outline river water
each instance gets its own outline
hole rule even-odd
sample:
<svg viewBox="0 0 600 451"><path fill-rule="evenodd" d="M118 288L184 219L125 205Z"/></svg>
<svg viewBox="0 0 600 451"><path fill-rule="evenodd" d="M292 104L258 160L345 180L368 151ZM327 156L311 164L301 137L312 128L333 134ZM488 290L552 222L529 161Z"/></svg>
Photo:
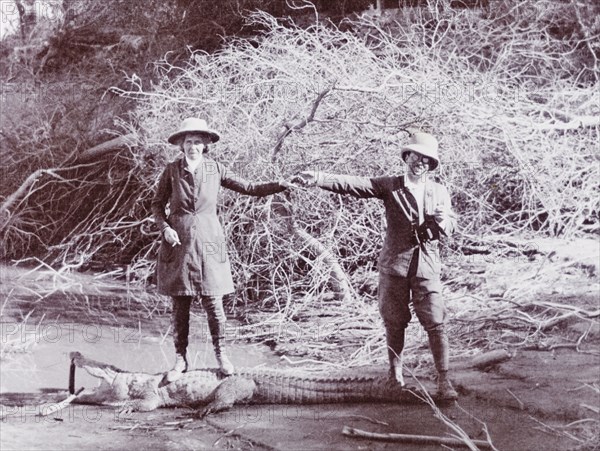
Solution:
<svg viewBox="0 0 600 451"><path fill-rule="evenodd" d="M174 361L174 350L170 333L165 337L147 334L142 330L123 327L115 327L69 323L55 323L38 326L24 326L6 322L0 324L3 355L0 360L0 394L12 392L30 393L46 389L68 388L70 360L69 352L78 351L88 358L113 365L125 370L155 373L167 371ZM245 344L228 346L228 354L235 365L242 367L254 367L262 364L275 363L278 359L264 345ZM190 335L190 345L188 349L188 360L193 368L216 367L216 362L209 336L200 328L200 332ZM82 369L76 369L76 387L94 388L100 380L91 376Z"/></svg>
<svg viewBox="0 0 600 451"><path fill-rule="evenodd" d="M45 390L68 389L70 361L69 353L78 351L88 358L116 366L124 370L154 373L164 372L170 369L174 361L174 352L169 313L158 307L149 315L151 308L141 302L135 303L128 301L140 298L143 293L131 292L124 282L93 274L61 273L44 267L30 269L0 264L0 396L7 393L34 393ZM239 337L234 321L227 321L226 335L228 354L235 366L242 367L256 367L264 364L273 365L280 361L265 345L247 343ZM195 304L191 311L188 359L192 368L217 367L204 312ZM90 376L81 368L76 373L76 388L93 389L100 380Z"/></svg>

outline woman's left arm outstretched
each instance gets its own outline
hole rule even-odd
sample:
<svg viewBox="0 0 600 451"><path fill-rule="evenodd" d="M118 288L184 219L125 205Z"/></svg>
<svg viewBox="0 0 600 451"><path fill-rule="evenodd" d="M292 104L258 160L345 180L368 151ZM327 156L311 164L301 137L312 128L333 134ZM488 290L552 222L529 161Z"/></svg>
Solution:
<svg viewBox="0 0 600 451"><path fill-rule="evenodd" d="M284 180L272 182L251 182L238 175L222 164L218 163L218 169L221 175L221 185L224 187L243 194L257 196L261 197L274 194L285 191L289 185Z"/></svg>

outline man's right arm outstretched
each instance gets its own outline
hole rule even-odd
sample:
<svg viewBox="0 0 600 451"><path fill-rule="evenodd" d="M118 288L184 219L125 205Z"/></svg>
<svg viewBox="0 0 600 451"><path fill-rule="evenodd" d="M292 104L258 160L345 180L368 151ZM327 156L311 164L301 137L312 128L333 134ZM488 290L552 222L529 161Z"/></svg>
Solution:
<svg viewBox="0 0 600 451"><path fill-rule="evenodd" d="M383 180L388 178L376 178L334 174L317 171L303 171L292 178L292 182L306 187L317 186L323 189L339 194L348 194L360 198L370 198L374 197L381 198L384 192L383 185Z"/></svg>

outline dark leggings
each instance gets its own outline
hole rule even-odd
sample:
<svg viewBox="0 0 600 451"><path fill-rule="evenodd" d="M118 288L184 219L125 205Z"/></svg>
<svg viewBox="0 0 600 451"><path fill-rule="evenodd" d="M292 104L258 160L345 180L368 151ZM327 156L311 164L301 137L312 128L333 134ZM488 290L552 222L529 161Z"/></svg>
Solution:
<svg viewBox="0 0 600 451"><path fill-rule="evenodd" d="M194 296L173 296L173 315L172 313L174 343L176 352L185 356L189 341L189 327L190 309ZM208 325L216 355L219 356L224 348L223 339L224 339L226 318L223 307L222 296L202 296L201 301L202 305L206 312Z"/></svg>

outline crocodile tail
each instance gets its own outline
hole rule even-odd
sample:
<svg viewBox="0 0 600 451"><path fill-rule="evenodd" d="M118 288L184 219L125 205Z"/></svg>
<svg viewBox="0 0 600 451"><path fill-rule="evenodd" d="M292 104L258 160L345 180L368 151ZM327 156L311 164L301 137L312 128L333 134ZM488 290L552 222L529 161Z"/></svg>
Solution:
<svg viewBox="0 0 600 451"><path fill-rule="evenodd" d="M250 375L257 385L252 400L255 403L299 404L313 404L363 402L406 402L408 394L399 385L388 378L376 377L334 377L306 375L301 376L280 372L276 373L263 373Z"/></svg>

